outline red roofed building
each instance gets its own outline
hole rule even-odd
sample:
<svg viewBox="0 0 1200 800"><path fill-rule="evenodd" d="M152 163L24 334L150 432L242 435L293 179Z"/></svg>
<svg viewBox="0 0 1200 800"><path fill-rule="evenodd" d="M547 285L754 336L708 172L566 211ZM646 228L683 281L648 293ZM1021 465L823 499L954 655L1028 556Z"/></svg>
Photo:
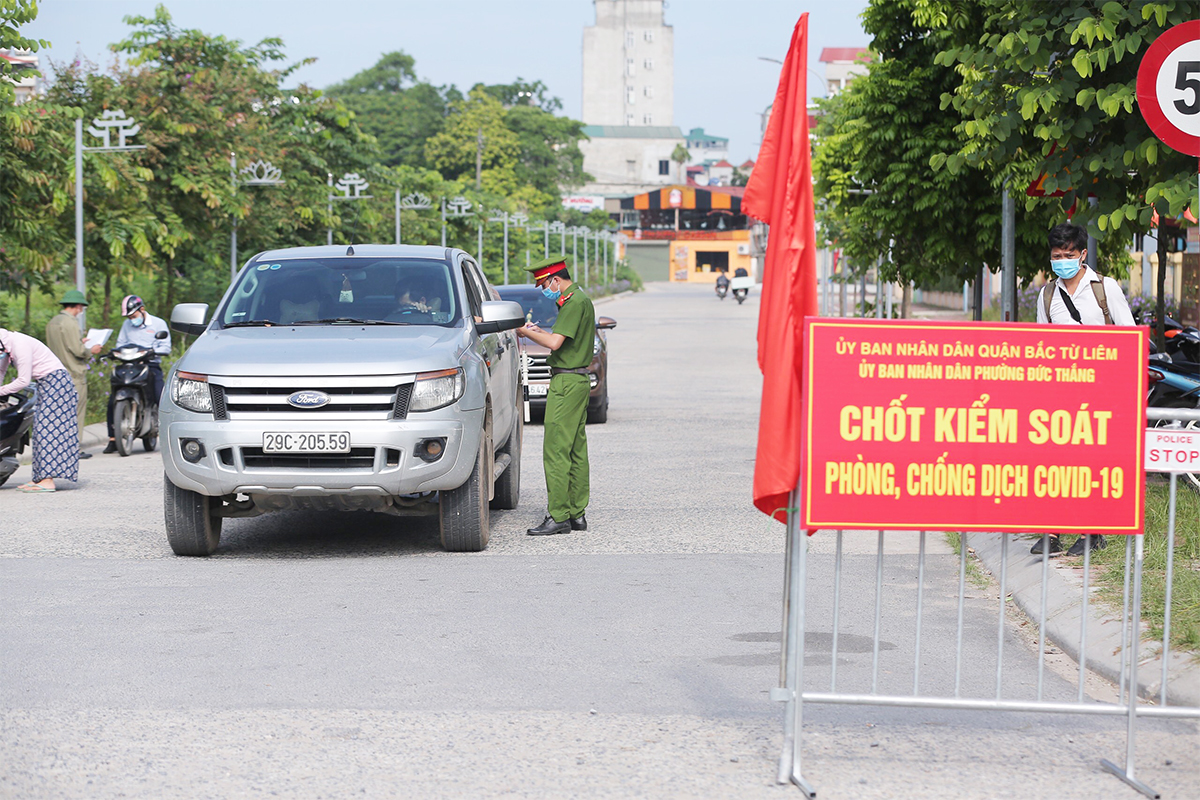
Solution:
<svg viewBox="0 0 1200 800"><path fill-rule="evenodd" d="M39 69L39 57L32 52L15 50L0 50L0 57L9 63L13 71L29 68ZM41 92L42 86L41 74L35 76L23 78L19 80L10 80L14 85L16 104L20 104Z"/></svg>
<svg viewBox="0 0 1200 800"><path fill-rule="evenodd" d="M860 47L828 47L822 49L819 61L825 65L825 80L827 95L831 96L846 88L856 75L866 74L869 62L873 60L873 55L869 49Z"/></svg>

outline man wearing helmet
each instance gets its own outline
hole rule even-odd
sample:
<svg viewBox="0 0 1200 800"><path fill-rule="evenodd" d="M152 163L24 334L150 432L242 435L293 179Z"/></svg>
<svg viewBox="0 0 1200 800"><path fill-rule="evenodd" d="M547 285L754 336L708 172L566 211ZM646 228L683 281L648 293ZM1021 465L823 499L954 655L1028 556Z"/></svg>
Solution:
<svg viewBox="0 0 1200 800"><path fill-rule="evenodd" d="M121 314L126 318L119 332L114 349L130 344L153 351L160 356L171 353L171 342L168 325L165 321L148 313L145 309L145 302L137 295L128 295L121 300ZM164 378L160 364L156 360L149 365L153 386L152 390L156 404L161 396L164 385ZM117 453L113 420L114 402L110 394L107 413L108 443L104 453ZM167 331L167 338L157 339L157 333Z"/></svg>

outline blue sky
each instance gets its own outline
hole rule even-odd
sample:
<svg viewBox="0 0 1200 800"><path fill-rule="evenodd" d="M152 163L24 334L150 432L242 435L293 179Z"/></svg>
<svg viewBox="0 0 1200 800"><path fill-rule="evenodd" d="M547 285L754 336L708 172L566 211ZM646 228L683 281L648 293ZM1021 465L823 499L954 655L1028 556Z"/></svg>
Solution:
<svg viewBox="0 0 1200 800"><path fill-rule="evenodd" d="M291 58L316 57L319 61L296 72L296 81L323 88L373 64L382 52L400 49L414 56L419 76L432 82L468 88L476 82L495 83L540 79L563 101L564 113L577 118L581 110L581 30L595 20L592 0L389 0L323 0L167 0L166 4L178 25L230 36L251 43L270 36L282 37ZM783 59L798 15L810 11L810 68L821 71L817 58L822 47L867 45L858 17L867 0L804 2L768 0L670 0L665 17L675 30L675 124L686 130L695 126L729 138L733 163L754 157L758 144L759 114L773 99L779 66L759 60L760 56ZM72 59L77 50L103 66L113 59L106 46L128 34L124 15L151 15L157 0L41 0L38 20L23 29L27 36L49 40L53 46L41 54L56 60ZM821 83L810 77L809 93L823 95Z"/></svg>

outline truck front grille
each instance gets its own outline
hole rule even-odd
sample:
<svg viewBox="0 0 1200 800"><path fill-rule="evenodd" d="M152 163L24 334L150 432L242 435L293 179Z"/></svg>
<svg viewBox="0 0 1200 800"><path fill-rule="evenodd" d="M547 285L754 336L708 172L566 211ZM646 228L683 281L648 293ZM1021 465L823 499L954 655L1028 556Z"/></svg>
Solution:
<svg viewBox="0 0 1200 800"><path fill-rule="evenodd" d="M550 368L547 364L547 356L530 355L530 365L528 371L528 378L532 381L550 380L551 376Z"/></svg>
<svg viewBox="0 0 1200 800"><path fill-rule="evenodd" d="M378 420L406 418L412 389L412 375L300 378L251 378L211 377L210 382L216 419L245 420L268 420L339 419ZM329 396L329 402L318 408L298 408L287 402L290 396L299 391L319 391Z"/></svg>

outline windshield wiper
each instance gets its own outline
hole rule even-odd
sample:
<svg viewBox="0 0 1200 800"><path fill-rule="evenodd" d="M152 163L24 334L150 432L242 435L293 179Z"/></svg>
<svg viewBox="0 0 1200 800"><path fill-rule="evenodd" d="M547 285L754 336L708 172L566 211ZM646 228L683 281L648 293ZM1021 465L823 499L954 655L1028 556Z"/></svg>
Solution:
<svg viewBox="0 0 1200 800"><path fill-rule="evenodd" d="M266 326L271 326L280 324L273 320L260 319L262 320L236 321L238 322L223 323L221 327L224 329L228 328L243 327Z"/></svg>
<svg viewBox="0 0 1200 800"><path fill-rule="evenodd" d="M336 318L328 318L317 320L311 320L297 321L290 324L299 326L303 325L338 324L387 325L406 325L409 323L380 320L363 319L347 317L338 317Z"/></svg>

